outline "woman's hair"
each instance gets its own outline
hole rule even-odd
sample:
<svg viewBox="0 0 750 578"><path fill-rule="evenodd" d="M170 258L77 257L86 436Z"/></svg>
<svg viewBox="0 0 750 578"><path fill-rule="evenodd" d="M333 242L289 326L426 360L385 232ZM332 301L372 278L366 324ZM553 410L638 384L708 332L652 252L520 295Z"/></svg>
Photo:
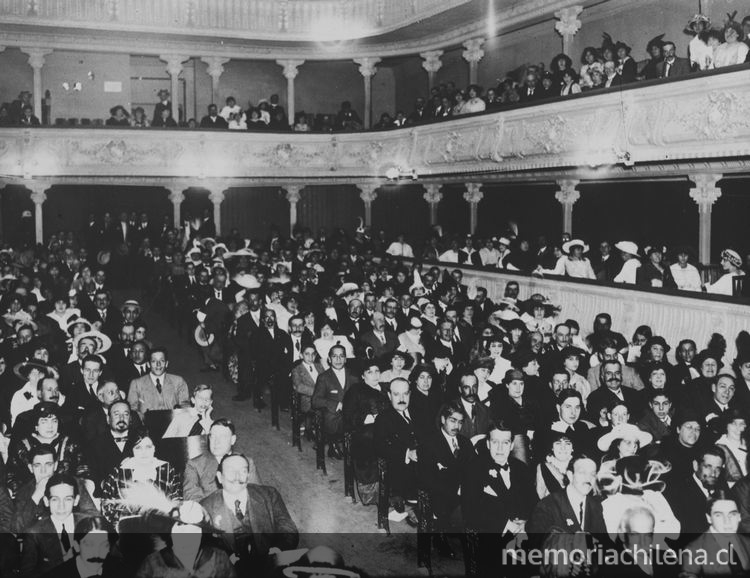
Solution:
<svg viewBox="0 0 750 578"><path fill-rule="evenodd" d="M595 60L599 58L598 50L594 47L589 46L585 48L584 49L581 56L581 62L582 64L586 64L586 58L589 53L593 54Z"/></svg>

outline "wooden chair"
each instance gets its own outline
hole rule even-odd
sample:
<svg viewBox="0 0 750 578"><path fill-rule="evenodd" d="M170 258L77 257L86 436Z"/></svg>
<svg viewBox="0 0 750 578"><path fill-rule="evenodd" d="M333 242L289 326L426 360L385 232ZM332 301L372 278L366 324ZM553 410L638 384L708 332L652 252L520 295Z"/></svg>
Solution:
<svg viewBox="0 0 750 578"><path fill-rule="evenodd" d="M389 504L390 492L388 470L387 461L383 458L378 458L378 479L379 483L377 511L377 525L378 529L385 529L386 533L390 536L389 518L388 518L390 503Z"/></svg>
<svg viewBox="0 0 750 578"><path fill-rule="evenodd" d="M297 447L300 452L302 451L300 430L301 424L301 417L300 407L301 405L300 394L296 392L292 392L290 414L291 412L292 442L293 447Z"/></svg>
<svg viewBox="0 0 750 578"><path fill-rule="evenodd" d="M465 535L464 560L465 566L465 576L468 578L478 578L479 576L478 560L479 538L479 533L473 529L466 528Z"/></svg>
<svg viewBox="0 0 750 578"><path fill-rule="evenodd" d="M314 438L316 442L317 449L316 450L316 470L322 470L324 475L327 475L327 471L325 457L325 435L323 421L323 410L319 409L314 412Z"/></svg>
<svg viewBox="0 0 750 578"><path fill-rule="evenodd" d="M352 432L345 432L343 441L344 467L344 485L345 497L351 497L353 504L357 502L354 486L355 486L354 481L355 476L354 471L353 458L351 449L352 443Z"/></svg>
<svg viewBox="0 0 750 578"><path fill-rule="evenodd" d="M279 415L280 409L279 391L278 390L280 385L275 378L271 378L269 385L271 401L271 425L280 431Z"/></svg>
<svg viewBox="0 0 750 578"><path fill-rule="evenodd" d="M430 496L428 492L422 489L418 490L417 514L418 518L417 535L417 558L418 566L427 568L432 575L431 554L433 523L433 516Z"/></svg>
<svg viewBox="0 0 750 578"><path fill-rule="evenodd" d="M745 276L743 275L741 276L734 276L732 279L732 295L735 297L741 297L742 295L744 283Z"/></svg>

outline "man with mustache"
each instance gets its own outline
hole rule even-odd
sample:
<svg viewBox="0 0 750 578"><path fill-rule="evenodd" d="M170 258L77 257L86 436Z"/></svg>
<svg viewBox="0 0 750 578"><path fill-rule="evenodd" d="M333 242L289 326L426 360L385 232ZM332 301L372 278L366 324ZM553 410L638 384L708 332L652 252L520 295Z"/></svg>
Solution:
<svg viewBox="0 0 750 578"><path fill-rule="evenodd" d="M486 432L490 422L489 413L487 407L478 402L478 380L472 371L468 371L461 375L459 385L459 401L466 415L460 430L461 435L470 439L478 435L482 435Z"/></svg>
<svg viewBox="0 0 750 578"><path fill-rule="evenodd" d="M131 423L131 417L134 413L127 402L119 399L109 406L107 416L108 427L99 436L90 439L90 448L92 471L97 488L100 488L102 481L116 467L121 463L130 447L129 434Z"/></svg>
<svg viewBox="0 0 750 578"><path fill-rule="evenodd" d="M616 360L607 360L600 365L600 381L606 387L600 387L592 392L587 399L588 416L590 421L596 424L606 425L606 409L616 403L624 403L630 413L631 419L635 422L639 420L644 409L643 397L639 391L623 386L622 364Z"/></svg>
<svg viewBox="0 0 750 578"><path fill-rule="evenodd" d="M418 445L415 427L409 410L410 388L408 381L398 377L389 383L388 396L392 406L376 416L374 436L376 453L387 460L391 491L391 502L397 510L403 511L404 501L415 502L417 493L417 477ZM412 525L416 525L416 516L412 511L407 521Z"/></svg>

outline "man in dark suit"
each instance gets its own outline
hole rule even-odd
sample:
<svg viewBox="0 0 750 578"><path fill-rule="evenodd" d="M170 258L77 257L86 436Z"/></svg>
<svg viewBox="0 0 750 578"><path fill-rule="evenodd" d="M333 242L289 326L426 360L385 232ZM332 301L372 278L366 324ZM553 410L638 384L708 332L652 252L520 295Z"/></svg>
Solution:
<svg viewBox="0 0 750 578"><path fill-rule="evenodd" d="M708 403L695 405L702 410L703 420L703 424L705 428L704 441L708 443L714 443L724 433L723 429L725 425L725 418L730 410L738 408L734 400L735 394L735 379L730 375L723 374L719 376L711 386L712 397Z"/></svg>
<svg viewBox="0 0 750 578"><path fill-rule="evenodd" d="M340 445L343 434L343 401L345 393L358 379L354 373L346 366L346 356L345 347L336 344L329 350L329 369L320 374L317 379L312 399L312 408L323 410L324 429L330 443L328 456L338 459L343 459L343 454Z"/></svg>
<svg viewBox="0 0 750 578"><path fill-rule="evenodd" d="M679 480L671 479L664 491L664 495L681 525L681 534L679 540L675 541L674 546L684 546L699 534L706 531L709 525L705 514L707 501L719 490L727 489L722 479L722 475L724 471L724 454L719 448L709 447L702 451L698 460L693 461L693 474L688 478Z"/></svg>
<svg viewBox="0 0 750 578"><path fill-rule="evenodd" d="M400 378L390 381L388 395L392 406L376 416L374 436L376 453L387 461L391 498L397 509L401 509L404 501L415 500L417 495L417 477L418 443L415 426L409 413L410 389L408 381Z"/></svg>
<svg viewBox="0 0 750 578"><path fill-rule="evenodd" d="M591 260L592 267L599 281L612 281L618 274L622 267L622 258L613 254L611 244L606 240L599 243L599 250L598 254L593 256Z"/></svg>
<svg viewBox="0 0 750 578"><path fill-rule="evenodd" d="M370 321L372 329L362 334L359 340L359 345L362 350L361 354L369 359L383 359L395 350L399 344L399 340L397 334L387 327L383 313L379 312L374 312Z"/></svg>
<svg viewBox="0 0 750 578"><path fill-rule="evenodd" d="M35 577L40 576L58 566L73 556L72 540L76 524L82 519L82 515L73 511L79 502L78 487L75 478L67 474L53 474L48 480L43 499L50 511L50 515L41 520L28 529L24 536L20 571L20 575L26 577Z"/></svg>
<svg viewBox="0 0 750 578"><path fill-rule="evenodd" d="M93 303L96 310L92 312L90 319L93 322L101 322L100 331L105 334L112 340L117 340L123 321L122 313L115 307L111 304L111 293L107 290L97 290L94 295Z"/></svg>
<svg viewBox="0 0 750 578"><path fill-rule="evenodd" d="M245 295L245 300L237 304L234 312L235 320L229 332L237 355L238 369L238 394L233 397L233 401L244 401L252 396L256 409L261 409L266 406L262 399L262 391L257 386L255 371L256 362L251 347L252 337L260 328L260 296L257 290L248 290Z"/></svg>
<svg viewBox="0 0 750 578"><path fill-rule="evenodd" d="M361 300L357 299L352 299L347 306L347 312L338 312L339 324L339 334L347 336L352 343L356 342L362 334L368 330L369 326L368 322L364 315L364 306Z"/></svg>
<svg viewBox="0 0 750 578"><path fill-rule="evenodd" d="M681 554L690 554L681 557L682 563L682 576L701 576L705 577L722 576L747 576L750 572L750 537L737 533L740 517L738 503L732 495L722 490L717 490L707 504L705 511L701 510L710 524L707 530L687 546Z"/></svg>
<svg viewBox="0 0 750 578"><path fill-rule="evenodd" d="M183 477L183 499L199 501L211 494L218 489L216 477L219 465L224 457L232 453L236 441L235 426L231 421L225 418L220 418L211 425L208 438L208 450L189 460L186 465ZM261 484L253 459L248 458L249 471L248 476L248 482L254 484Z"/></svg>
<svg viewBox="0 0 750 578"><path fill-rule="evenodd" d="M70 387L68 396L72 405L85 413L94 408L99 407L100 403L98 396L98 390L103 371L104 364L101 357L97 355L92 354L83 358L81 366L81 375L82 379L74 381Z"/></svg>
<svg viewBox="0 0 750 578"><path fill-rule="evenodd" d="M149 363L148 365L149 349L148 344L144 341L136 341L131 345L129 353L126 359L118 365L113 367L116 382L122 386L123 390L127 395L129 386L132 381L149 373Z"/></svg>
<svg viewBox="0 0 750 578"><path fill-rule="evenodd" d="M462 343L455 338L454 331L455 326L452 321L445 319L438 326L437 332L434 339L427 339L425 345L426 353L426 357L431 360L436 359L449 359L454 368L468 359L468 352L464 347Z"/></svg>
<svg viewBox="0 0 750 578"><path fill-rule="evenodd" d="M235 567L239 576L245 576L262 571L272 549L281 551L293 549L297 546L299 538L297 528L289 513L279 492L273 487L254 484L250 483L250 468L247 458L239 453L223 457L216 475L222 487L199 502L208 514L215 528L221 532L221 538L228 550L234 553L239 559Z"/></svg>
<svg viewBox="0 0 750 578"><path fill-rule="evenodd" d="M479 533L479 576L495 575L501 566L503 548L519 534L525 531L527 521L537 500L532 470L522 462L510 457L513 446L514 433L500 421L490 425L486 444L487 452L482 452L469 468L461 488L461 497L466 527Z"/></svg>
<svg viewBox="0 0 750 578"><path fill-rule="evenodd" d="M639 420L643 411L645 404L641 393L630 388L622 386L622 364L615 360L606 360L600 366L600 382L607 387L600 387L592 392L587 399L588 413L589 419L594 423L599 423L603 411L611 408L613 404L624 403L630 414L633 423Z"/></svg>
<svg viewBox="0 0 750 578"><path fill-rule="evenodd" d="M212 103L208 107L208 114L201 119L200 124L200 128L217 129L228 129L228 124L225 118L219 115L217 105Z"/></svg>
<svg viewBox="0 0 750 578"><path fill-rule="evenodd" d="M525 78L525 83L519 89L520 102L529 102L537 100L543 96L543 92L540 86L537 74L532 71L527 74Z"/></svg>
<svg viewBox="0 0 750 578"><path fill-rule="evenodd" d="M478 397L478 380L472 371L467 371L461 374L459 381L459 396L458 400L466 416L460 429L460 433L465 437L471 439L478 435L484 435L490 423L490 418L489 411L485 405L479 402Z"/></svg>
<svg viewBox="0 0 750 578"><path fill-rule="evenodd" d="M674 43L670 41L662 42L663 48L664 59L656 64L657 78L673 78L687 75L691 73L690 61L685 58L680 58L676 57L676 47Z"/></svg>
<svg viewBox="0 0 750 578"><path fill-rule="evenodd" d="M462 406L456 400L443 406L440 413L441 428L434 428L423 438L418 461L419 487L427 491L429 495L432 511L435 518L435 528L439 533L434 537L439 554L451 558L455 557L445 535L452 529L452 520L457 517L460 499L460 490L465 473L476 457L474 447L468 439L459 433L466 416Z"/></svg>
<svg viewBox="0 0 750 578"><path fill-rule="evenodd" d="M484 287L476 287L475 292L475 297L473 301L476 320L479 322L486 322L491 314L494 312L494 303L487 296L487 289Z"/></svg>
<svg viewBox="0 0 750 578"><path fill-rule="evenodd" d="M132 450L132 442L129 438L129 432L132 426L131 411L130 407L126 401L120 400L111 404L107 410L106 428L93 427L94 432L87 432L88 446L88 453L91 457L91 470L94 481L99 489L103 481L122 461Z"/></svg>
<svg viewBox="0 0 750 578"><path fill-rule="evenodd" d="M272 395L276 395L282 408L288 408L290 401L290 382L289 377L292 361L291 341L288 334L277 327L276 320L276 312L272 309L264 309L261 315L261 327L251 336L251 349L256 359L256 364L258 387L262 392L267 385Z"/></svg>
<svg viewBox="0 0 750 578"><path fill-rule="evenodd" d="M288 325L289 333L288 331L289 340L288 347L291 354L291 361L293 364L301 361L303 350L308 346L313 346L313 340L309 333L305 329L305 324L302 316L296 314L289 318Z"/></svg>

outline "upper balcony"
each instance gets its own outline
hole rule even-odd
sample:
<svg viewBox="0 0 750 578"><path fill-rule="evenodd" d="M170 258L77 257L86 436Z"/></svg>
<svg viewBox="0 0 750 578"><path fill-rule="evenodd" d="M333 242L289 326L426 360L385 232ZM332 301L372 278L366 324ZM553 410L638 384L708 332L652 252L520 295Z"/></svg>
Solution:
<svg viewBox="0 0 750 578"><path fill-rule="evenodd" d="M72 128L1 129L0 133L0 175L6 180L38 178L63 182L131 182L135 179L218 178L242 182L384 182L387 170L396 168L402 175L414 173L421 182L520 180L552 180L559 177L602 180L620 177L661 178L688 172L747 172L750 153L750 84L746 65L725 72L700 74L678 81L658 81L501 111L391 131L329 134L140 129Z"/></svg>

